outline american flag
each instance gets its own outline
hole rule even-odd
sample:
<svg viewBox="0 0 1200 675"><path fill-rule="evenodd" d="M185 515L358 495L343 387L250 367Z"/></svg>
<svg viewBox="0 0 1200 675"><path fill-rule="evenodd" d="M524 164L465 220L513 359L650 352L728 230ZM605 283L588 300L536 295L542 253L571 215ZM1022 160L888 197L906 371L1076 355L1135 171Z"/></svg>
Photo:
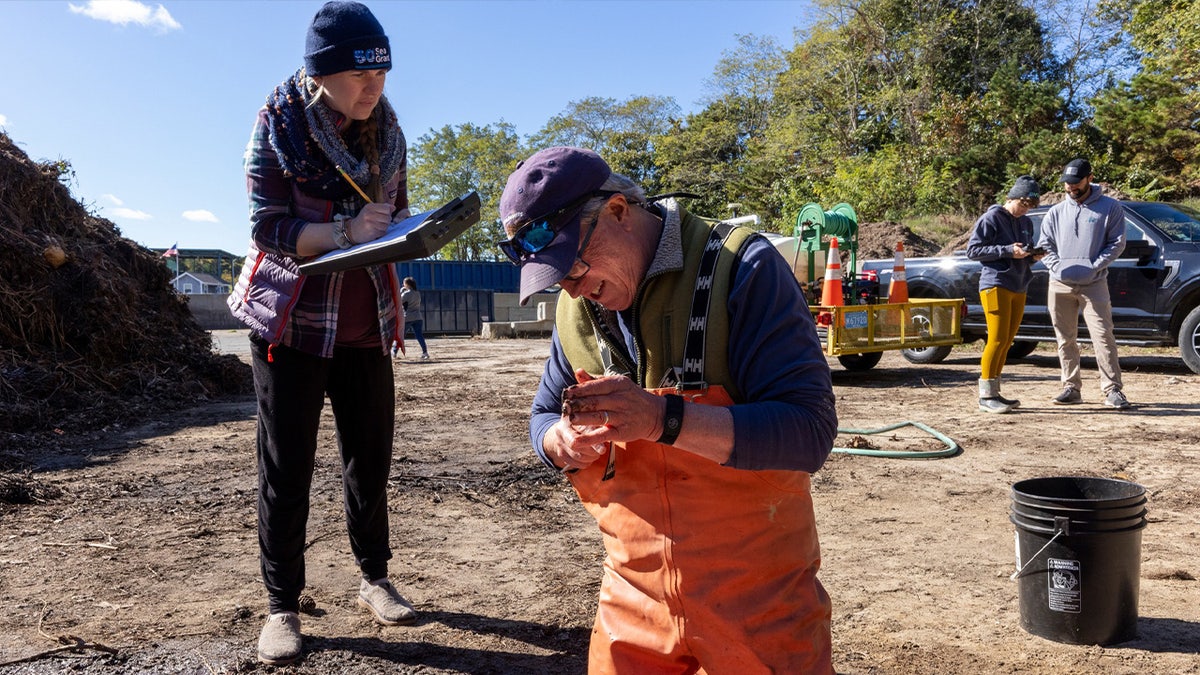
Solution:
<svg viewBox="0 0 1200 675"><path fill-rule="evenodd" d="M174 257L178 256L177 242L174 244L161 255L165 258L170 257Z"/></svg>

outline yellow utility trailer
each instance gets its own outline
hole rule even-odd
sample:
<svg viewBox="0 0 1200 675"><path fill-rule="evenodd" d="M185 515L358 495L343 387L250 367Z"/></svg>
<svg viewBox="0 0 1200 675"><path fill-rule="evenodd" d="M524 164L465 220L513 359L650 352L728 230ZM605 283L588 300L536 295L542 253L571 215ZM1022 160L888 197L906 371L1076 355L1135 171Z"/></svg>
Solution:
<svg viewBox="0 0 1200 675"><path fill-rule="evenodd" d="M916 349L958 344L961 342L961 322L965 312L965 299L928 299L914 298L905 303L865 304L838 306L811 306L825 353L838 359L841 364L849 370L867 370L876 365L886 350Z"/></svg>

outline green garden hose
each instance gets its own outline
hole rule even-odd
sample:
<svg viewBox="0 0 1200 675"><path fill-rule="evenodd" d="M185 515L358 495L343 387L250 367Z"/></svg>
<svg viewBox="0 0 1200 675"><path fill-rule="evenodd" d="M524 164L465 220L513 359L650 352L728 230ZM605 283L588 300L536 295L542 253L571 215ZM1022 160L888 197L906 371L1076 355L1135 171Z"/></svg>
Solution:
<svg viewBox="0 0 1200 675"><path fill-rule="evenodd" d="M834 447L832 452L859 455L892 458L919 459L949 457L959 454L961 449L957 443L943 434L919 422L911 421L906 421L875 429L837 429L839 434L871 435L894 430L907 426L913 426L933 436L946 445L943 449L928 451L899 451Z"/></svg>

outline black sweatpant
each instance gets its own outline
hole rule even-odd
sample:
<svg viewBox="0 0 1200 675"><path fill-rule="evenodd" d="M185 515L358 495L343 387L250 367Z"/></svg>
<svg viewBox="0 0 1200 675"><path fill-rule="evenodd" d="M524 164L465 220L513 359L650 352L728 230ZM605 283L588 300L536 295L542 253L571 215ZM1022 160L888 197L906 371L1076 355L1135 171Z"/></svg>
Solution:
<svg viewBox="0 0 1200 675"><path fill-rule="evenodd" d="M323 359L278 344L270 351L274 361L268 361L268 342L252 336L252 367L258 403L258 527L261 572L268 592L270 612L297 611L305 580L304 553L309 502L320 418L326 394L332 405L342 466L344 504L351 549L364 576L370 579L385 577L390 553L386 490L392 451L395 411L394 384L391 360L381 348L335 347L333 359Z"/></svg>

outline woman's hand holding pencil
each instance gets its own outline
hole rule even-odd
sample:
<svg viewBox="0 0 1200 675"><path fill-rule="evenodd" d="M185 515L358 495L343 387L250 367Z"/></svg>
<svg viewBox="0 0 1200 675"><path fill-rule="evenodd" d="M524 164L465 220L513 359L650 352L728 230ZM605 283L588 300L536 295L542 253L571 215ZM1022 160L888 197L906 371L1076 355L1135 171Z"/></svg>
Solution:
<svg viewBox="0 0 1200 675"><path fill-rule="evenodd" d="M392 205L384 203L368 203L360 211L357 216L346 222L346 231L353 244L359 244L375 240L384 234L391 224L391 217Z"/></svg>

